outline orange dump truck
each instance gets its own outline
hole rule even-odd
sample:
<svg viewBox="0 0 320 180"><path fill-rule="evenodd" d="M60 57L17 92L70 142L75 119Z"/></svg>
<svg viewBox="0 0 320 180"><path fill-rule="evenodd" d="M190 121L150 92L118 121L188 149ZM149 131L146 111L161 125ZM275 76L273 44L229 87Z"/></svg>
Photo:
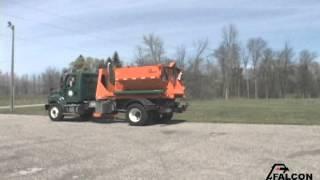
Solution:
<svg viewBox="0 0 320 180"><path fill-rule="evenodd" d="M64 100L58 104L55 100L50 102L50 95L46 108L49 113L49 117L55 121L57 116L60 120L65 115L74 113L84 117L93 114L94 117L101 117L121 112L126 113L126 117L131 125L144 125L150 122L165 122L171 120L174 113L180 113L186 110L188 104L184 101L185 93L185 87L182 78L183 74L181 70L176 67L176 63L172 62L168 65L158 64L160 65L138 66L115 68L110 61L107 66L99 69L98 74L87 73L86 75L80 74L76 74L68 75L64 78L63 83L66 87L62 87L64 93L65 97L57 97ZM95 84L95 88L89 87ZM74 81L69 83L70 79Z"/></svg>

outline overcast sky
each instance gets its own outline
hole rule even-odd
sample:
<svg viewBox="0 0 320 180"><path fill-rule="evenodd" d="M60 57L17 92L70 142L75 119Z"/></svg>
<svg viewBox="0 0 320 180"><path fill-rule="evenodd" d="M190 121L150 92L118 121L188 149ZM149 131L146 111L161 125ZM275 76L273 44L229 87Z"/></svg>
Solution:
<svg viewBox="0 0 320 180"><path fill-rule="evenodd" d="M221 40L221 31L222 27L232 23L238 28L240 41L245 43L248 38L260 36L267 40L270 46L279 50L287 40L297 52L305 48L320 53L320 0L226 0L222 1L214 0L120 0L113 1L101 0L80 1L76 0L56 0L52 1L34 0L0 0L0 71L9 71L11 52L11 33L7 26L7 21L12 21L16 27L16 70L17 74L42 72L46 67L51 66L60 68L65 67L80 54L93 57L104 58L111 55L116 49L124 61L129 62L134 59L136 45L142 42L142 34L153 33L164 39L166 51L169 56L173 54L176 47L183 44L191 51L193 42L199 39L208 38L212 50Z"/></svg>

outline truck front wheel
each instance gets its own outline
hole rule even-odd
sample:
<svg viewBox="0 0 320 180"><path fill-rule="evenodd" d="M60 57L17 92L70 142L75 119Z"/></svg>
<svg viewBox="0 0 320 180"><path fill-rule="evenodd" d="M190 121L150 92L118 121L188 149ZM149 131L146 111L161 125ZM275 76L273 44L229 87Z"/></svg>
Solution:
<svg viewBox="0 0 320 180"><path fill-rule="evenodd" d="M63 117L63 112L61 106L57 104L54 104L50 105L48 112L49 118L53 121L59 121L63 120L64 116Z"/></svg>
<svg viewBox="0 0 320 180"><path fill-rule="evenodd" d="M130 125L137 126L142 126L147 124L148 118L148 113L145 109L141 104L136 103L131 105L130 105L127 110L126 115L127 120L128 120Z"/></svg>

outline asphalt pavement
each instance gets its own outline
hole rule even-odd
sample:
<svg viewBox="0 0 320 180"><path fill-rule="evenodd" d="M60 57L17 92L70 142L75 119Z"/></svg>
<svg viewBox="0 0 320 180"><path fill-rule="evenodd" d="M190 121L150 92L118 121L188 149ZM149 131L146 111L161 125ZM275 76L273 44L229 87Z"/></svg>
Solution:
<svg viewBox="0 0 320 180"><path fill-rule="evenodd" d="M312 173L314 179L320 179L320 126L278 125L217 124L213 123L192 123L181 120L174 120L168 124L158 124L142 127L132 127L122 120L110 121L80 121L76 119L71 119L61 122L51 122L48 117L42 116L10 115L0 115L0 175L1 179L111 179L221 179L231 180L236 179L251 180L266 179L273 163L284 163L292 172L303 173Z"/></svg>

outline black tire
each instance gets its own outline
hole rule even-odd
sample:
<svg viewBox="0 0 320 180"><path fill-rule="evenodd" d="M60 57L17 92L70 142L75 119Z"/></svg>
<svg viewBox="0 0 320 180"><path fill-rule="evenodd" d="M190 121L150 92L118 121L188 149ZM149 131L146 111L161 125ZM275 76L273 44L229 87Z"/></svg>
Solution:
<svg viewBox="0 0 320 180"><path fill-rule="evenodd" d="M58 104L54 104L50 105L48 112L49 118L53 121L59 121L63 120L64 116L63 115L63 111L62 107Z"/></svg>
<svg viewBox="0 0 320 180"><path fill-rule="evenodd" d="M171 112L172 113L167 113L161 114L158 120L159 123L165 123L169 122L172 118L173 117L173 113Z"/></svg>
<svg viewBox="0 0 320 180"><path fill-rule="evenodd" d="M127 108L126 117L127 121L128 120L130 125L135 126L142 126L147 124L148 122L149 115L147 111L145 109L141 104L136 103L131 105Z"/></svg>

